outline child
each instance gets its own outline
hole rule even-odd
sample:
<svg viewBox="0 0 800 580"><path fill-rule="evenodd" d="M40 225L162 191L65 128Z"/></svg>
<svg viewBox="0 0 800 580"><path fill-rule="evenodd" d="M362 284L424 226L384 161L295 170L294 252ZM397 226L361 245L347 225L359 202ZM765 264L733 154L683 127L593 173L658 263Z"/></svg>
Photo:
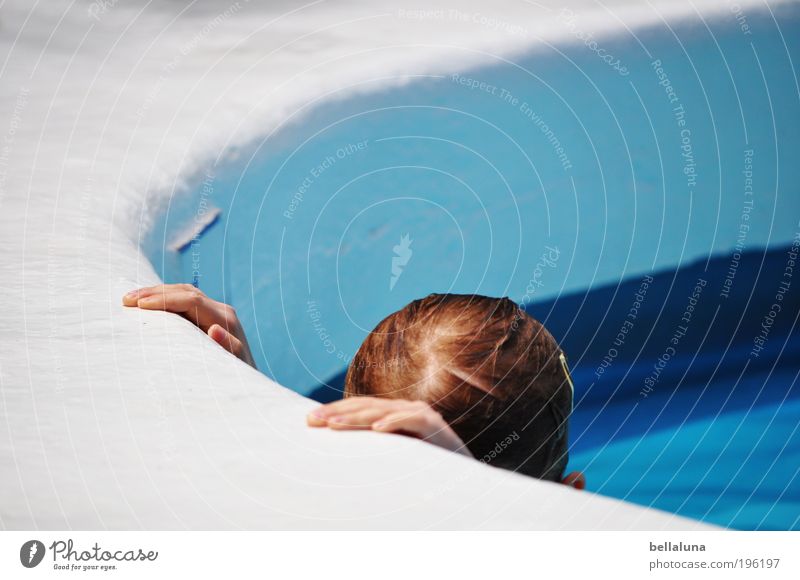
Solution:
<svg viewBox="0 0 800 580"><path fill-rule="evenodd" d="M565 357L555 340L543 326L507 298L500 299L474 295L432 294L388 316L367 336L350 365L346 377L344 399L315 409L307 418L309 426L341 430L362 429L410 435L495 466L584 489L586 481L578 471L563 477L568 458L568 421L572 408L573 388ZM213 301L190 285L163 285L131 292L123 298L124 305L177 312L193 321L214 340L246 362L253 364L244 334L232 307Z"/></svg>

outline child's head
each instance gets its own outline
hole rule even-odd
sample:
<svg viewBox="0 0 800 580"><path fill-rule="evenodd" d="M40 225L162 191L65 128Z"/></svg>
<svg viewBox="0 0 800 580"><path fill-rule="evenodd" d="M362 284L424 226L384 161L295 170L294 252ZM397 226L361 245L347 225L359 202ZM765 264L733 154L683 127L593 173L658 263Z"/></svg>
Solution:
<svg viewBox="0 0 800 580"><path fill-rule="evenodd" d="M511 300L472 295L435 294L415 301L384 319L364 341L348 369L344 396L371 396L425 401L442 415L476 458L490 464L546 479L560 481L567 462L567 424L572 405L572 387L563 354L555 340L543 325L528 315Z"/></svg>

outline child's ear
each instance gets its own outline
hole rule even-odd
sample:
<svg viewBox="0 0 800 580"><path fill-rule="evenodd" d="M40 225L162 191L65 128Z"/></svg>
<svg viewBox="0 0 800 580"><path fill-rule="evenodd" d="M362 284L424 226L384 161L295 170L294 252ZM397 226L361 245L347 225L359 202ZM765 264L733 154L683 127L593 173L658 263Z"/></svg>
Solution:
<svg viewBox="0 0 800 580"><path fill-rule="evenodd" d="M579 471L575 471L570 473L564 477L561 483L569 486L574 488L578 490L584 490L586 486L586 481L585 477L583 473Z"/></svg>

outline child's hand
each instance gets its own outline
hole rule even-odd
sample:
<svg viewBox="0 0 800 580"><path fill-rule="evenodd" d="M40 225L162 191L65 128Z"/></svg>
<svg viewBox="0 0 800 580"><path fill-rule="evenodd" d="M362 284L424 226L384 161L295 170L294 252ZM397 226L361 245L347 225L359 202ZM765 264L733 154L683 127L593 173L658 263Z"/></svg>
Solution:
<svg viewBox="0 0 800 580"><path fill-rule="evenodd" d="M422 439L433 444L471 457L472 455L458 436L444 420L441 415L424 402L406 400L369 397L351 397L319 407L307 416L308 425L314 427L327 427L337 430L371 430L381 432L402 434Z"/></svg>
<svg viewBox="0 0 800 580"><path fill-rule="evenodd" d="M154 286L129 292L123 298L123 305L131 307L135 306L146 310L162 310L178 314L191 321L216 342L228 351L255 368L255 363L249 348L245 334L233 308L226 304L212 300L194 286L187 284L171 284Z"/></svg>

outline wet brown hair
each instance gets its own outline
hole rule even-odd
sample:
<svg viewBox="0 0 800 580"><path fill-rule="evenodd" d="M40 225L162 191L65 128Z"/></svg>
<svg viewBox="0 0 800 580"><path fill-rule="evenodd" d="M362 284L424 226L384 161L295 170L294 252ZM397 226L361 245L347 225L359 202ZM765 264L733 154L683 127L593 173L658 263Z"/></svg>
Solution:
<svg viewBox="0 0 800 580"><path fill-rule="evenodd" d="M476 458L487 463L542 478L560 481L567 462L567 425L572 403L571 383L561 349L548 331L510 299L475 295L433 294L410 304L381 321L363 342L348 369L345 382L345 396L371 396L425 401L441 414Z"/></svg>

